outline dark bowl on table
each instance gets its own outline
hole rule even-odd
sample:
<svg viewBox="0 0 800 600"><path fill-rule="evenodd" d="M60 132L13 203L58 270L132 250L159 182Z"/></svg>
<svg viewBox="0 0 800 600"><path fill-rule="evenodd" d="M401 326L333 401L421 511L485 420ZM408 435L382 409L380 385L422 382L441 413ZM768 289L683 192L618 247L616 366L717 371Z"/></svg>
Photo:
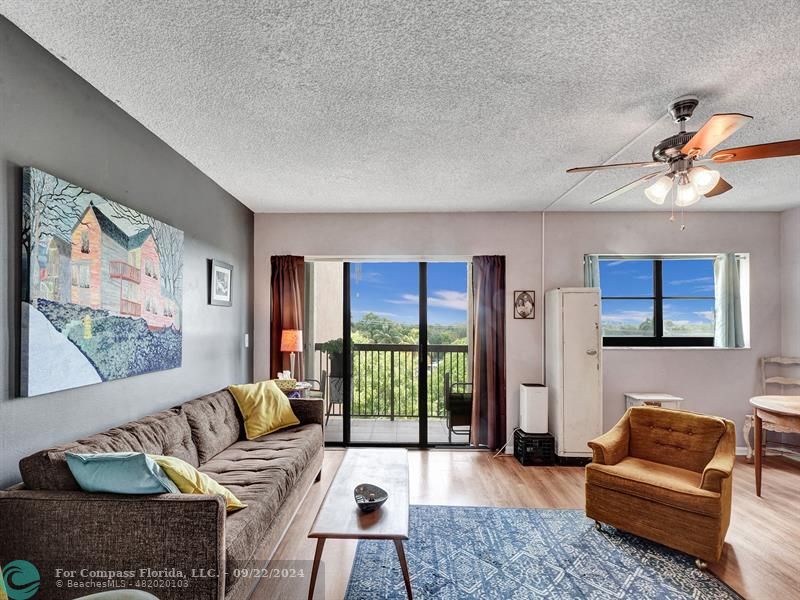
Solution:
<svg viewBox="0 0 800 600"><path fill-rule="evenodd" d="M362 512L373 512L388 500L388 493L381 488L372 484L364 483L357 485L354 489L354 497L357 504Z"/></svg>

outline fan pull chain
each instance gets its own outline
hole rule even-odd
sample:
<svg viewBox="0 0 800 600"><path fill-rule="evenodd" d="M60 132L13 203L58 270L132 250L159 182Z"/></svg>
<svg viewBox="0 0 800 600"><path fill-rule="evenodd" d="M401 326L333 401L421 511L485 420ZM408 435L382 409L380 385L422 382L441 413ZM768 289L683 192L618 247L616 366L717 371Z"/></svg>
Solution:
<svg viewBox="0 0 800 600"><path fill-rule="evenodd" d="M671 214L669 219L670 223L675 221L675 199L676 195L675 186L673 185L671 191L670 189L671 205Z"/></svg>

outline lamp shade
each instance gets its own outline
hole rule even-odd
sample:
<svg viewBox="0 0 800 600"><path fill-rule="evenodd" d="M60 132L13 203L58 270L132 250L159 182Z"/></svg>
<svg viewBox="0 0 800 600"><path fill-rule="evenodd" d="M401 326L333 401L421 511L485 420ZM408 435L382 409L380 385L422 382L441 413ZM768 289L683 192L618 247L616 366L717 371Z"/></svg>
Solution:
<svg viewBox="0 0 800 600"><path fill-rule="evenodd" d="M303 339L302 330L283 330L281 336L281 352L302 352L303 348Z"/></svg>

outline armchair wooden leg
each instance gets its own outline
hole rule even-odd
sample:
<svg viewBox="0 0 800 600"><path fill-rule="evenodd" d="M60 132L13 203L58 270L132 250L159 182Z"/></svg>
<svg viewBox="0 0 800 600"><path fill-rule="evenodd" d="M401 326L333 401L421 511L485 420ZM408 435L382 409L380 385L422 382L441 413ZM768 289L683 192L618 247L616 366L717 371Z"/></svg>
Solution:
<svg viewBox="0 0 800 600"><path fill-rule="evenodd" d="M598 531L602 531L602 525L599 521L595 520L594 525L595 529Z"/></svg>

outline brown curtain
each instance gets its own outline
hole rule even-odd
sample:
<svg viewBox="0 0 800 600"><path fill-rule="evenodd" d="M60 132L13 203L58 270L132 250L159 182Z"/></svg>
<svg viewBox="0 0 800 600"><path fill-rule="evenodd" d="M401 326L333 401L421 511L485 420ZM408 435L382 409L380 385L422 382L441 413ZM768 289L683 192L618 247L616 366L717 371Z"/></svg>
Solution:
<svg viewBox="0 0 800 600"><path fill-rule="evenodd" d="M304 258L295 256L271 256L271 310L270 333L270 377L276 377L278 372L289 369L290 365L290 354L280 352L282 330L287 329L303 330L304 290ZM304 380L304 369L302 353L295 353L295 379Z"/></svg>
<svg viewBox="0 0 800 600"><path fill-rule="evenodd" d="M474 446L484 446L494 450L505 444L506 430L506 370L505 347L505 256L475 256L472 263L473 273L472 287L474 312L473 319L473 352L472 367L473 389L472 422L470 434L470 444Z"/></svg>

